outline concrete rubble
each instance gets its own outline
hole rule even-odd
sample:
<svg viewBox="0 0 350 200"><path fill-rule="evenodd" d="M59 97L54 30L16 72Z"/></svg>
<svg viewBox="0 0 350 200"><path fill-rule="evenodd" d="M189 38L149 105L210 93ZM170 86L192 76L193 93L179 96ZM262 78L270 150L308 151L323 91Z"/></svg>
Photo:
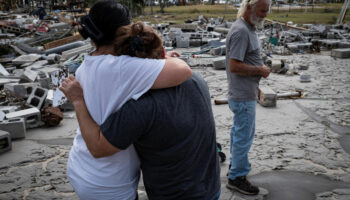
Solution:
<svg viewBox="0 0 350 200"><path fill-rule="evenodd" d="M270 187L278 186L279 182L272 178L270 186L261 180L272 175L263 171L272 171L274 175L295 181L293 176L328 183L335 186L316 190L311 188L309 192L313 194L319 199L340 199L349 197L350 180L349 131L350 122L348 77L332 77L336 73L349 75L350 41L350 24L330 25L320 25L306 24L299 26L268 21L258 34L263 50L262 54L265 65L271 68L271 79L262 80L260 91L258 112L268 112L267 116L258 117L257 124L264 124L262 128L257 128L257 137L250 155L253 161L252 181L261 185L261 195L250 197L233 192L225 188L225 184L228 162L222 163L222 194L220 199L268 199L269 194L280 194ZM24 14L2 13L0 25L0 154L8 163L0 163L0 184L5 187L0 187L0 199L35 199L39 196L43 199L78 199L68 182L65 170L69 149L75 134L76 122L72 106L58 89L60 82L70 74L74 74L84 59L85 55L94 48L88 40L83 40L72 26L74 19L71 13L57 13L49 14L50 20L43 21L34 16ZM165 50L177 50L193 70L201 74L208 83L212 99L217 103L213 107L217 128L218 141L223 145L223 151L229 156L229 130L232 124L232 114L227 107L223 108L218 104L227 104L226 59L226 36L233 22L201 16L196 20L189 20L182 25L164 24L151 25L162 35ZM18 145L28 153L15 160L10 157L16 154ZM140 181L139 199L144 200L148 198ZM59 137L47 134L55 132L52 127L62 129ZM331 68L335 63L342 66L335 73ZM299 109L304 111L293 116L289 114ZM284 127L278 124L285 122ZM17 177L14 182L11 177Z"/></svg>
<svg viewBox="0 0 350 200"><path fill-rule="evenodd" d="M8 140L9 146L12 141L26 137L26 131L29 129L48 126L58 126L63 117L62 111L73 108L67 102L61 103L64 109L57 104L53 108L54 100L53 92L57 90L58 84L53 84L52 75L68 69L73 74L83 60L85 53L89 52L92 48L89 39L84 41L74 28L75 18L69 13L62 13L57 11L50 13L43 20L31 12L31 15L11 12L7 13L1 12L0 29L0 83L1 95L0 129L8 132L11 140ZM9 148L3 145L2 148Z"/></svg>

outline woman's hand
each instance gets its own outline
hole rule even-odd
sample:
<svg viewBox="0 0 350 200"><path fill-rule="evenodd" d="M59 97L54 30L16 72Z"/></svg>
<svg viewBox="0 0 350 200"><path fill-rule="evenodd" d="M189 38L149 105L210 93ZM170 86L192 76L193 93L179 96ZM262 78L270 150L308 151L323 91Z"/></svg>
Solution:
<svg viewBox="0 0 350 200"><path fill-rule="evenodd" d="M59 88L64 94L67 98L73 105L81 102L84 101L83 90L79 83L73 75L70 75L68 78L64 79L64 80Z"/></svg>
<svg viewBox="0 0 350 200"><path fill-rule="evenodd" d="M168 51L167 53L166 51L166 55L170 57L180 57L180 54L176 51Z"/></svg>

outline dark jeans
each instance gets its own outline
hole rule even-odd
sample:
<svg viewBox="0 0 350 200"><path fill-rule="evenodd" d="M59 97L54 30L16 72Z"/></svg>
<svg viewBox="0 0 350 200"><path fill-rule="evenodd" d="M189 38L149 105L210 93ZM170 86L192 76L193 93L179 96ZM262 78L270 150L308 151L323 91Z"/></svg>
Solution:
<svg viewBox="0 0 350 200"><path fill-rule="evenodd" d="M214 200L219 200L219 199L221 192L221 188L218 193L211 199Z"/></svg>

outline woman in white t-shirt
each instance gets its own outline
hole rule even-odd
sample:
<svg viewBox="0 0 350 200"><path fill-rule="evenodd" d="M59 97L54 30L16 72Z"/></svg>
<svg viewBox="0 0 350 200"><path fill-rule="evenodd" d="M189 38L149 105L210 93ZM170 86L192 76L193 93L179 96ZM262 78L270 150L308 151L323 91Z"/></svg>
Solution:
<svg viewBox="0 0 350 200"><path fill-rule="evenodd" d="M150 89L171 87L182 83L192 75L192 71L185 62L177 58L167 56L163 59L149 59L164 54L160 38L148 29L139 24L131 26L128 9L120 4L113 1L98 1L91 9L87 16L82 17L80 33L84 38L90 37L97 49L88 55L77 71L76 76L84 91L84 97L86 105L91 116L98 125L102 124L110 114L116 111L127 101L131 99L137 99ZM70 152L67 166L68 178L78 196L82 199L111 199L134 200L137 196L137 187L139 179L139 161L133 146L107 157L99 158L99 152L95 150L94 145L110 145L102 134L90 141L90 137L81 133L86 131L79 127ZM87 115L77 115L78 121Z"/></svg>

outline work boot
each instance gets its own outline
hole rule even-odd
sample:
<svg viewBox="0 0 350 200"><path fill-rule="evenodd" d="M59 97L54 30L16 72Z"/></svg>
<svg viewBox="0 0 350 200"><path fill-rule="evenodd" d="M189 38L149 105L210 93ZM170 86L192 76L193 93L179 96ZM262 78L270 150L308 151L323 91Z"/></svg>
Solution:
<svg viewBox="0 0 350 200"><path fill-rule="evenodd" d="M228 179L228 183L227 183L226 187L230 189L235 190L243 194L248 195L257 195L259 192L259 188L255 186L254 186L247 180L245 176L240 176L242 177L236 177L234 180Z"/></svg>

